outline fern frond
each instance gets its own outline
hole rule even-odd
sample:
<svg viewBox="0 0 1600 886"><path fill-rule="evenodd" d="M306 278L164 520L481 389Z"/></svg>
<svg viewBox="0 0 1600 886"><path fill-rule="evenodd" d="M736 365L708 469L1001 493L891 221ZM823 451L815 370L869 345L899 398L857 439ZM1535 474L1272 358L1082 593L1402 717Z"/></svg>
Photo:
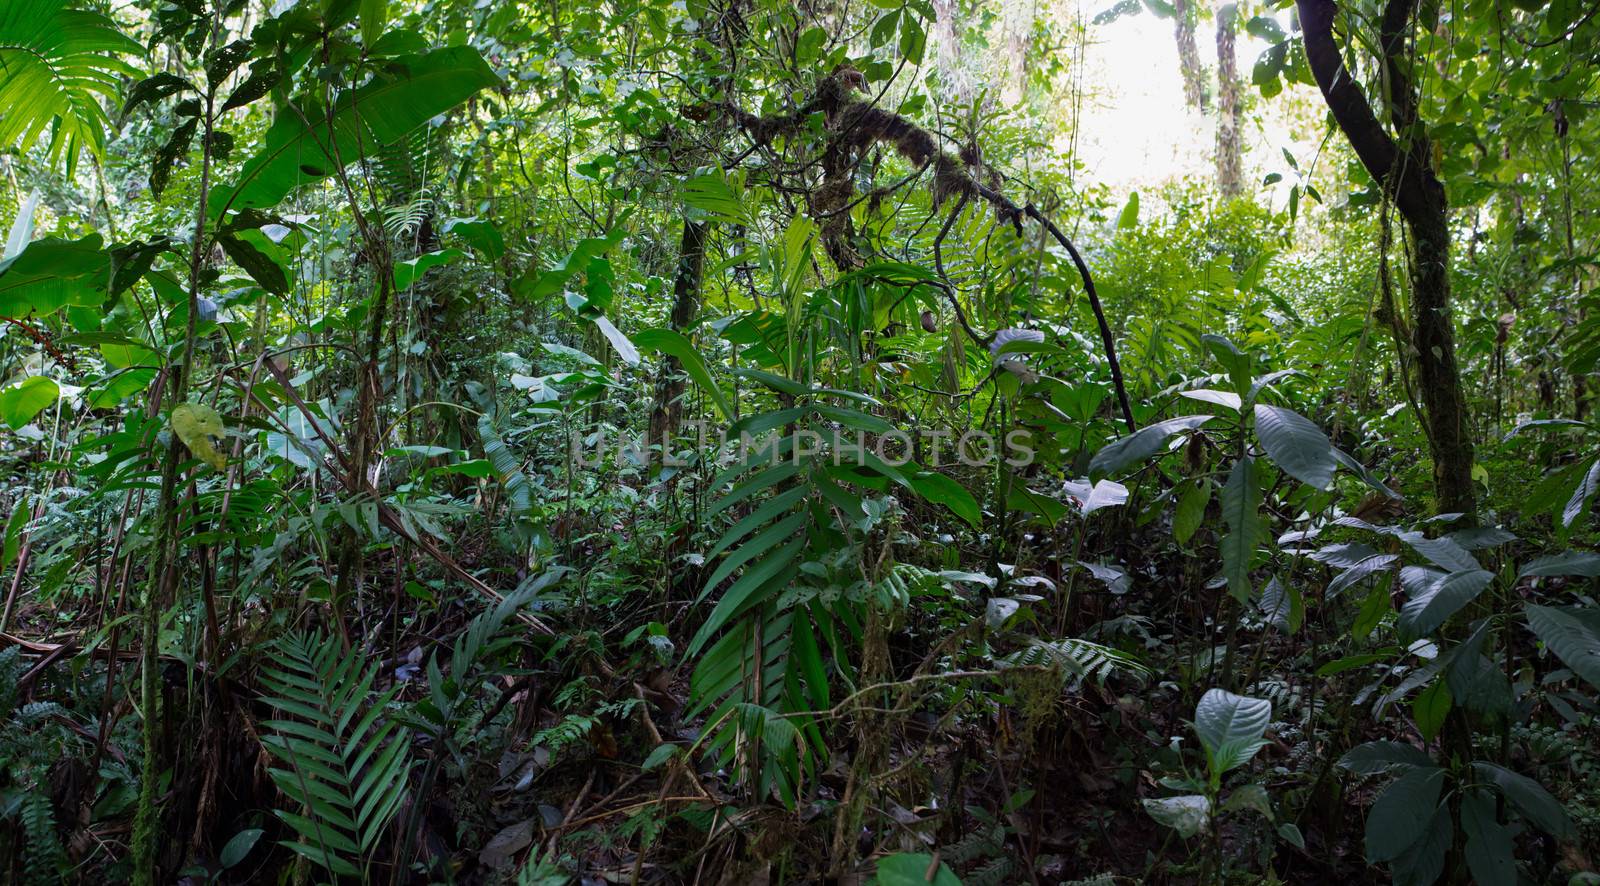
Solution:
<svg viewBox="0 0 1600 886"><path fill-rule="evenodd" d="M1014 666L1046 666L1058 668L1075 681L1080 682L1091 679L1102 683L1114 672L1119 670L1133 676L1141 677L1149 673L1149 668L1128 654L1114 648L1082 639L1071 638L1049 642L1039 641L1005 658L1003 663Z"/></svg>
<svg viewBox="0 0 1600 886"><path fill-rule="evenodd" d="M278 788L307 813L303 815L277 809L277 815L292 827L300 839L283 845L337 875L357 876L401 803L409 770L408 733L394 720L385 719L395 687L367 702L380 667L355 650L344 652L331 638L295 634L283 638L270 653L276 667L263 671L264 702L293 719L270 720L263 724L273 732L261 739L271 754L290 768L268 770Z"/></svg>

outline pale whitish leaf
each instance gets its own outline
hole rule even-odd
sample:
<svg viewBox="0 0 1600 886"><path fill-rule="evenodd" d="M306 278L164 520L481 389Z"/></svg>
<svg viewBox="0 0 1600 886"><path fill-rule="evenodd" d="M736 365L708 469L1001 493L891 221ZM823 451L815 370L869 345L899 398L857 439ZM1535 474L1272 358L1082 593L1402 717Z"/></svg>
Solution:
<svg viewBox="0 0 1600 886"><path fill-rule="evenodd" d="M1242 398L1236 393L1211 389L1198 389L1180 392L1183 397L1222 406L1237 412L1242 408Z"/></svg>
<svg viewBox="0 0 1600 886"><path fill-rule="evenodd" d="M630 365L637 365L640 361L640 353L630 340L604 315L594 317L595 324L617 352L620 358Z"/></svg>
<svg viewBox="0 0 1600 886"><path fill-rule="evenodd" d="M1257 435L1271 460L1291 476L1317 489L1326 488L1331 482L1335 466L1331 442L1319 427L1294 411L1264 404L1255 404L1254 409Z"/></svg>
<svg viewBox="0 0 1600 886"><path fill-rule="evenodd" d="M1350 543L1338 543L1325 546L1309 555L1312 560L1334 568L1351 568L1379 554L1375 549L1363 543L1354 542Z"/></svg>
<svg viewBox="0 0 1600 886"><path fill-rule="evenodd" d="M1595 687L1600 688L1600 618L1594 612L1529 604L1526 608L1527 620L1530 627L1549 650L1553 653L1577 675Z"/></svg>
<svg viewBox="0 0 1600 886"><path fill-rule="evenodd" d="M1450 538L1446 537L1431 539L1418 532L1400 532L1394 534L1428 560L1443 569L1454 572L1476 570L1481 569L1481 565L1467 550Z"/></svg>
<svg viewBox="0 0 1600 886"><path fill-rule="evenodd" d="M1069 481L1064 482L1064 489L1078 505L1081 514L1085 517L1099 509L1122 505L1127 501L1129 493L1125 485L1109 480L1099 480L1092 485L1087 481Z"/></svg>
<svg viewBox="0 0 1600 886"><path fill-rule="evenodd" d="M1584 510L1588 502L1600 487L1600 460L1596 460L1586 473L1583 479L1574 490L1571 497L1562 512L1562 526L1570 527Z"/></svg>
<svg viewBox="0 0 1600 886"><path fill-rule="evenodd" d="M1195 714L1196 732L1212 763L1212 772L1217 775L1248 762L1263 745L1263 737L1271 717L1271 703L1264 699L1241 696L1216 687L1207 691L1198 703Z"/></svg>
<svg viewBox="0 0 1600 886"><path fill-rule="evenodd" d="M1160 824L1172 828L1183 838L1193 837L1207 827L1210 816L1210 801L1200 794L1183 796L1144 800L1143 805L1150 816Z"/></svg>
<svg viewBox="0 0 1600 886"><path fill-rule="evenodd" d="M1418 766L1409 770L1388 787L1373 805L1366 823L1366 855L1369 862L1377 863L1397 859L1425 834L1437 807L1445 775L1444 770L1433 766Z"/></svg>
<svg viewBox="0 0 1600 886"><path fill-rule="evenodd" d="M1399 559L1397 554L1377 554L1361 560L1335 577L1327 587L1326 592L1329 597L1334 597L1350 587L1387 568Z"/></svg>
<svg viewBox="0 0 1600 886"><path fill-rule="evenodd" d="M1276 629L1287 634L1293 634L1297 632L1303 620L1304 614L1304 606L1301 594L1295 589L1280 582L1277 577L1272 577L1263 590L1259 605L1263 618Z"/></svg>
<svg viewBox="0 0 1600 886"><path fill-rule="evenodd" d="M1082 561L1078 564L1088 570L1095 578L1103 583L1112 594L1119 595L1126 593L1131 586L1131 577L1123 570L1115 566Z"/></svg>
<svg viewBox="0 0 1600 886"><path fill-rule="evenodd" d="M1005 346L1015 342L1022 342L1036 344L1042 344L1045 340L1045 335L1041 331L1022 328L1006 328L996 332L989 346L991 354L998 355Z"/></svg>
<svg viewBox="0 0 1600 886"><path fill-rule="evenodd" d="M986 606L986 624L992 630L997 630L1003 627L1008 620L1019 611L1021 603L1016 599L1004 597L993 597L988 599Z"/></svg>

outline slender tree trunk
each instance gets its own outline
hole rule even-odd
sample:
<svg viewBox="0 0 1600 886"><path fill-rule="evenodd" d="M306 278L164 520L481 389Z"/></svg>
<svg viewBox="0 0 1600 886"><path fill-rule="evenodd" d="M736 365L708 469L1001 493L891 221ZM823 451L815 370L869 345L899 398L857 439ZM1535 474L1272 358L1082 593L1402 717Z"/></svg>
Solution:
<svg viewBox="0 0 1600 886"><path fill-rule="evenodd" d="M1237 4L1228 3L1218 9L1216 17L1216 29L1218 96L1218 115L1216 146L1217 185L1223 198L1237 198L1243 193L1241 132L1242 126L1242 91L1237 69L1236 48Z"/></svg>
<svg viewBox="0 0 1600 886"><path fill-rule="evenodd" d="M1184 85L1185 101L1192 108L1207 112L1209 104L1203 68L1198 53L1196 39L1196 23L1198 11L1191 0L1174 0L1175 18L1174 33Z"/></svg>
<svg viewBox="0 0 1600 886"><path fill-rule="evenodd" d="M1380 124L1366 98L1349 74L1332 31L1338 8L1334 0L1297 0L1308 62L1335 119L1370 175L1383 185L1411 229L1414 250L1410 262L1412 337L1424 422L1434 466L1434 485L1439 510L1460 513L1476 518L1476 492L1472 477L1474 461L1469 418L1456 357L1450 304L1448 207L1445 191L1434 170L1431 147L1417 115L1417 96L1408 76L1404 58L1416 0L1388 0L1382 16L1380 46L1390 97L1391 120L1401 139L1398 143Z"/></svg>
<svg viewBox="0 0 1600 886"><path fill-rule="evenodd" d="M700 310L705 251L711 224L685 219L673 289L674 301L669 323L672 329L680 332L689 327ZM650 424L650 441L668 445L669 437L678 427L681 414L681 398L684 388L680 372L681 366L678 358L668 355L660 368L657 380L655 401Z"/></svg>

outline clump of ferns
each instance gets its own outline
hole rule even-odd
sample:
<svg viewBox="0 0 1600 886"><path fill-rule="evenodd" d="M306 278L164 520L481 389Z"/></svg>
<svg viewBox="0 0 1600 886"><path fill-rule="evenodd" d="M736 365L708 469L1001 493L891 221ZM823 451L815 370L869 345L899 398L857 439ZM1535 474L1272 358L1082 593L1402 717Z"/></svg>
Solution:
<svg viewBox="0 0 1600 886"><path fill-rule="evenodd" d="M52 767L67 755L67 748L76 738L61 722L67 713L58 703L41 701L22 703L18 684L24 670L18 646L0 650L0 770L0 821L16 823L21 839L22 883L55 883L64 881L68 861L60 836L48 778ZM14 852L13 838L0 837L0 857Z"/></svg>
<svg viewBox="0 0 1600 886"><path fill-rule="evenodd" d="M1151 670L1132 655L1109 646L1078 638L1052 641L1037 640L998 661L1002 667L1013 671L1009 677L1012 699L1018 710L1022 725L1019 737L1025 746L1030 746L1038 729L1054 720L1066 695L1080 690L1088 681L1103 685L1114 675L1123 675L1141 681Z"/></svg>

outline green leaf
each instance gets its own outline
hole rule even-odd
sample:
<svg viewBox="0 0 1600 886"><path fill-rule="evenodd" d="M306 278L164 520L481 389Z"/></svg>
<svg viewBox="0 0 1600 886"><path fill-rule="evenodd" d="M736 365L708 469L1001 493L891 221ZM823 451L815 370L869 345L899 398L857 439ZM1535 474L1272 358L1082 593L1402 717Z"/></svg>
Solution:
<svg viewBox="0 0 1600 886"><path fill-rule="evenodd" d="M1139 219L1140 207L1140 196L1138 191L1133 191L1118 215L1117 228L1119 232L1131 230L1137 227Z"/></svg>
<svg viewBox="0 0 1600 886"><path fill-rule="evenodd" d="M1477 597L1493 580L1494 574L1482 569L1449 573L1424 585L1402 608L1397 625L1412 637L1426 636L1436 630L1449 618Z"/></svg>
<svg viewBox="0 0 1600 886"><path fill-rule="evenodd" d="M1287 473L1316 489L1325 489L1331 482L1335 466L1331 443L1321 429L1294 411L1264 404L1255 404L1254 409L1257 435L1270 459Z"/></svg>
<svg viewBox="0 0 1600 886"><path fill-rule="evenodd" d="M570 253L548 270L536 273L532 268L513 287L513 292L521 301L539 301L562 292L572 277L588 268L591 262L617 245L627 233L623 228L618 227L609 232L605 237L581 239Z"/></svg>
<svg viewBox="0 0 1600 886"><path fill-rule="evenodd" d="M1173 529L1175 540L1181 545L1187 544L1200 526L1212 495L1212 486L1210 480L1204 477L1197 477L1183 482L1173 517Z"/></svg>
<svg viewBox="0 0 1600 886"><path fill-rule="evenodd" d="M642 350L661 352L676 359L686 374L710 396L719 413L726 419L732 419L732 407L726 395L712 377L705 361L699 352L687 338L674 330L663 328L652 328L639 331L633 335L633 343Z"/></svg>
<svg viewBox="0 0 1600 886"><path fill-rule="evenodd" d="M1464 851L1468 867L1477 886L1516 886L1518 880L1511 831L1498 821L1494 797L1482 790L1464 794L1460 806L1461 827L1466 839Z"/></svg>
<svg viewBox="0 0 1600 886"><path fill-rule="evenodd" d="M1169 438L1178 433L1198 428L1215 418L1209 415L1190 415L1167 420L1147 426L1104 447L1092 458L1088 470L1091 479L1096 479L1120 472L1134 463L1146 460L1163 449Z"/></svg>
<svg viewBox="0 0 1600 886"><path fill-rule="evenodd" d="M1527 621L1532 630L1551 652L1555 654L1572 672L1595 687L1600 688L1600 619L1594 618L1594 613L1583 610L1549 607L1529 603L1526 608Z"/></svg>
<svg viewBox="0 0 1600 886"><path fill-rule="evenodd" d="M1377 740L1358 745L1341 757L1338 763L1339 767L1360 775L1374 775L1397 769L1408 770L1418 767L1430 767L1434 765L1432 758L1425 752L1411 745L1387 740Z"/></svg>
<svg viewBox="0 0 1600 886"><path fill-rule="evenodd" d="M283 249L257 230L247 230L231 234L220 234L217 239L226 254L268 292L280 295L287 294L290 288L289 277L284 265L286 258Z"/></svg>
<svg viewBox="0 0 1600 886"><path fill-rule="evenodd" d="M234 184L212 190L207 211L213 220L229 209L264 208L276 205L297 187L322 180L341 166L372 155L377 149L394 145L410 132L461 103L480 90L498 86L501 82L474 48L457 45L394 60L368 84L338 96L330 113L313 104L283 109L267 133L263 149L244 163Z"/></svg>
<svg viewBox="0 0 1600 886"><path fill-rule="evenodd" d="M223 869L230 869L236 866L246 858L264 831L261 829L247 829L241 831L228 841L219 854L219 863Z"/></svg>
<svg viewBox="0 0 1600 886"><path fill-rule="evenodd" d="M1587 551L1570 550L1559 554L1541 557L1525 565L1519 573L1519 578L1539 576L1573 576L1591 578L1600 577L1600 554Z"/></svg>
<svg viewBox="0 0 1600 886"><path fill-rule="evenodd" d="M1498 787L1505 796L1529 822L1552 836L1563 839L1572 836L1575 832L1572 822L1561 805L1539 782L1492 763L1479 761L1473 763L1474 769Z"/></svg>
<svg viewBox="0 0 1600 886"><path fill-rule="evenodd" d="M1228 582L1230 593L1241 602L1247 601L1252 593L1249 571L1258 546L1267 529L1260 515L1261 494L1255 475L1253 457L1243 456L1235 462L1221 495L1221 506L1228 529L1221 542L1225 576Z"/></svg>
<svg viewBox="0 0 1600 886"><path fill-rule="evenodd" d="M1195 729L1208 757L1214 779L1232 769L1249 762L1265 743L1263 737L1271 718L1271 704L1268 700L1242 696L1217 688L1207 690L1198 703L1195 714Z"/></svg>
<svg viewBox="0 0 1600 886"><path fill-rule="evenodd" d="M928 501L944 505L975 529L981 528L982 516L980 506L972 494L950 477L933 471L922 471L907 476L911 489Z"/></svg>
<svg viewBox="0 0 1600 886"><path fill-rule="evenodd" d="M361 23L362 43L369 47L376 43L382 35L388 19L388 0L361 0L359 13Z"/></svg>
<svg viewBox="0 0 1600 886"><path fill-rule="evenodd" d="M32 376L0 389L0 417L14 430L20 429L46 408L53 404L59 396L59 386L52 379L41 376Z"/></svg>
<svg viewBox="0 0 1600 886"><path fill-rule="evenodd" d="M105 301L112 263L112 254L102 249L103 239L97 234L89 234L79 240L72 241L51 237L32 241L18 254L0 263L0 317L24 318L32 314L47 316L68 305L98 307Z"/></svg>
<svg viewBox="0 0 1600 886"><path fill-rule="evenodd" d="M1445 776L1444 770L1430 765L1416 767L1407 771L1388 787L1373 805L1366 822L1366 857L1369 862L1376 863L1397 859L1422 838L1427 831L1438 805Z"/></svg>
<svg viewBox="0 0 1600 886"><path fill-rule="evenodd" d="M1438 734L1454 702L1446 681L1439 678L1413 701L1413 715L1419 732L1425 741L1432 741Z"/></svg>
<svg viewBox="0 0 1600 886"><path fill-rule="evenodd" d="M878 862L874 883L879 886L961 886L961 881L946 864L936 861L932 855L921 853L896 853L883 858Z"/></svg>
<svg viewBox="0 0 1600 886"><path fill-rule="evenodd" d="M463 251L456 248L448 248L423 254L412 259L394 264L393 281L395 290L400 291L408 289L430 269L450 263L466 255Z"/></svg>

